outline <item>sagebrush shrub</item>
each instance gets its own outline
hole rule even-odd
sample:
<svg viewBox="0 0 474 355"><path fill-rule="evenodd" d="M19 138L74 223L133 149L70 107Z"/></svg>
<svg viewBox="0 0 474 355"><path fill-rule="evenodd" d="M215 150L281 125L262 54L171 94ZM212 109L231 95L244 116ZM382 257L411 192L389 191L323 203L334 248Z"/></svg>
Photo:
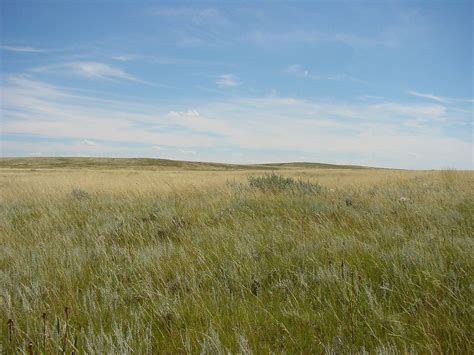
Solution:
<svg viewBox="0 0 474 355"><path fill-rule="evenodd" d="M300 192L315 193L319 193L321 190L321 186L317 184L306 181L301 180L290 177L285 177L273 173L271 174L266 174L262 176L251 176L248 178L249 186L266 192L273 192L273 193L285 191Z"/></svg>
<svg viewBox="0 0 474 355"><path fill-rule="evenodd" d="M74 198L78 200L85 200L89 198L90 197L88 192L81 189L77 189L77 188L72 190L71 195Z"/></svg>

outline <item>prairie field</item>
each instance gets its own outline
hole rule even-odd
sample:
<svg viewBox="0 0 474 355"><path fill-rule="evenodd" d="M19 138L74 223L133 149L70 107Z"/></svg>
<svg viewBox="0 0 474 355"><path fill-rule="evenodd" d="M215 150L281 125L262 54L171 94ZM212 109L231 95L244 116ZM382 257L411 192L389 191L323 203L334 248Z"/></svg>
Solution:
<svg viewBox="0 0 474 355"><path fill-rule="evenodd" d="M474 353L474 173L470 171L409 171L314 164L231 165L130 159L30 159L0 159L0 353L114 353L118 354L185 353Z"/></svg>

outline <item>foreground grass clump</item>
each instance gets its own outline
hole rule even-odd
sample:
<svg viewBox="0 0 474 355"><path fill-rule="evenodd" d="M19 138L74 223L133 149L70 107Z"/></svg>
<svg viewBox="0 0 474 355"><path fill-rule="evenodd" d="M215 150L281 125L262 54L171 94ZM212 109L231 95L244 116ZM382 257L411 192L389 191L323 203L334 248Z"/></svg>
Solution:
<svg viewBox="0 0 474 355"><path fill-rule="evenodd" d="M372 352L473 353L474 198L472 173L450 172L375 184L346 186L330 190L318 188L318 193L305 193L319 185L312 183L300 191L296 180L269 176L251 178L246 185L224 185L212 189L176 190L171 193L108 193L106 187L93 193L80 190L32 196L10 193L11 198L0 205L0 345L5 352L46 352L112 353L255 352L317 353ZM351 196L351 206L345 203L346 196Z"/></svg>
<svg viewBox="0 0 474 355"><path fill-rule="evenodd" d="M321 186L317 184L290 177L285 177L274 173L261 176L249 176L249 185L250 187L259 189L265 192L278 192L285 191L300 192L315 193L321 191Z"/></svg>

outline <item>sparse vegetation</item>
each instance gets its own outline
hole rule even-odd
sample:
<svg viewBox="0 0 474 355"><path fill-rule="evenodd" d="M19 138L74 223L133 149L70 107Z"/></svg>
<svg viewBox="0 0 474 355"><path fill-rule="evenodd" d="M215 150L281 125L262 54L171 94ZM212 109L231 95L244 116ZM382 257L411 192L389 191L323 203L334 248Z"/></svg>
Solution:
<svg viewBox="0 0 474 355"><path fill-rule="evenodd" d="M130 353L209 353L228 352L343 353L354 352L472 353L474 274L474 174L470 172L401 172L385 170L296 170L279 167L278 175L266 175L256 171L213 171L211 176L199 171L163 172L99 171L91 172L59 171L1 171L0 176L0 294L1 348L7 353L23 352Z"/></svg>

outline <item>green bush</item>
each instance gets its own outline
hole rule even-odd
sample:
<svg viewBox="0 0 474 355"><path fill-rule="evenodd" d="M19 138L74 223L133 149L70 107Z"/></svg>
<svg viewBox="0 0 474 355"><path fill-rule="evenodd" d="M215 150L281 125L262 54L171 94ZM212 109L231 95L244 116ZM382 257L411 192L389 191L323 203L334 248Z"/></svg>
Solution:
<svg viewBox="0 0 474 355"><path fill-rule="evenodd" d="M298 180L291 177L285 177L273 173L271 174L266 174L262 176L252 176L248 178L249 186L253 188L261 190L265 192L271 192L273 193L287 191L297 192L314 193L319 193L321 190L321 186L318 184L311 183L307 181Z"/></svg>
<svg viewBox="0 0 474 355"><path fill-rule="evenodd" d="M74 199L81 200L86 200L90 197L88 192L81 189L76 188L72 190L71 195Z"/></svg>

